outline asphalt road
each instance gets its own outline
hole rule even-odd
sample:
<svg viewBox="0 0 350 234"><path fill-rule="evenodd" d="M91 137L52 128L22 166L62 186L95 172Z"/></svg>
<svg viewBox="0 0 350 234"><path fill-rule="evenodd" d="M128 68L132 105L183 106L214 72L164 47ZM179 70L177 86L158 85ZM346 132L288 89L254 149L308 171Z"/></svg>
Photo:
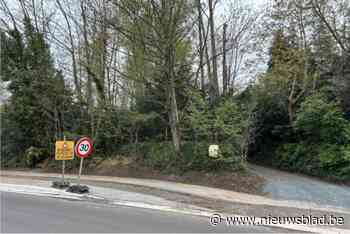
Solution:
<svg viewBox="0 0 350 234"><path fill-rule="evenodd" d="M208 218L159 211L121 206L113 206L105 204L83 201L75 201L10 193L0 193L1 202L0 227L1 232L32 233L75 232L85 233L120 232L241 232L281 232L281 229L273 229L266 227L250 227L240 226L228 227L224 224L213 227L209 225Z"/></svg>

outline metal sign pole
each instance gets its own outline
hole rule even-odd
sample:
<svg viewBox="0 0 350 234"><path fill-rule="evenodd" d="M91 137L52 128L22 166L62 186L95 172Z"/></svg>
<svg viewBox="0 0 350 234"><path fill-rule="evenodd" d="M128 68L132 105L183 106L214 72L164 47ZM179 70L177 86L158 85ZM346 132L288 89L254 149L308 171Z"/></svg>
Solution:
<svg viewBox="0 0 350 234"><path fill-rule="evenodd" d="M64 181L65 167L65 161L66 147L67 147L66 144L66 138L64 135L64 146L63 153L62 168L62 182L64 185Z"/></svg>
<svg viewBox="0 0 350 234"><path fill-rule="evenodd" d="M63 184L65 180L64 176L65 172L65 160L63 160L62 165L62 180Z"/></svg>
<svg viewBox="0 0 350 234"><path fill-rule="evenodd" d="M83 162L84 158L81 158L79 171L78 178L78 185L80 185L80 179L82 170Z"/></svg>

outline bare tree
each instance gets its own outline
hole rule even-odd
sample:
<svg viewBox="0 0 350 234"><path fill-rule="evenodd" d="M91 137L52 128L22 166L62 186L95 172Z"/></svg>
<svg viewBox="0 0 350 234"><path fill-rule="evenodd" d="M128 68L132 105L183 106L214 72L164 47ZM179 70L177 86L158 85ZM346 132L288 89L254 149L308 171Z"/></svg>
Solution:
<svg viewBox="0 0 350 234"><path fill-rule="evenodd" d="M63 0L56 0L58 7L64 17L66 24L67 24L68 34L70 44L69 53L71 54L72 62L73 75L75 87L75 89L77 92L78 99L80 103L83 103L83 99L82 94L80 81L79 81L76 54L76 52L73 34L70 20L69 19L65 9L63 7L61 1ZM68 3L68 2L64 2L66 6Z"/></svg>
<svg viewBox="0 0 350 234"><path fill-rule="evenodd" d="M211 94L211 98L214 99L220 95L219 89L218 74L218 68L217 70L218 65L217 60L216 43L215 30L214 7L213 0L208 0L209 14L210 35L211 41L211 49L212 59L211 57L212 65L212 76L210 82Z"/></svg>
<svg viewBox="0 0 350 234"><path fill-rule="evenodd" d="M188 33L193 30L188 24L186 16L188 8L185 0L171 1L158 1L152 0L141 2L136 1L132 4L128 1L119 1L115 3L127 17L133 26L134 31L130 31L126 28L113 25L127 41L135 45L147 55L147 60L155 71L155 77L140 80L146 84L157 85L165 91L166 99L164 106L167 112L169 126L171 130L172 140L176 154L180 156L181 136L177 95L178 91L177 82L179 78L176 74L181 64L176 55L177 45L184 42Z"/></svg>
<svg viewBox="0 0 350 234"><path fill-rule="evenodd" d="M234 88L234 84L236 80L240 74L245 65L248 55L254 58L255 49L253 45L255 43L254 39L255 40L262 35L254 35L254 31L257 25L258 20L263 11L257 10L252 9L250 6L246 5L244 1L233 1L229 6L229 12L224 20L225 24L227 24L227 33L226 37L225 50L227 58L227 89L232 95Z"/></svg>
<svg viewBox="0 0 350 234"><path fill-rule="evenodd" d="M223 36L222 40L223 44L222 47L223 51L222 68L223 86L223 95L226 95L228 86L228 79L226 57L226 44L227 40L226 35L227 25L228 24L224 23L223 28Z"/></svg>
<svg viewBox="0 0 350 234"><path fill-rule="evenodd" d="M204 83L205 85L204 73L204 69L203 65L204 55L203 36L203 32L202 25L203 25L202 21L202 9L201 0L197 0L196 5L197 3L197 10L198 18L197 22L198 28L199 46L199 68L201 84L201 89L204 94L205 90L205 88Z"/></svg>

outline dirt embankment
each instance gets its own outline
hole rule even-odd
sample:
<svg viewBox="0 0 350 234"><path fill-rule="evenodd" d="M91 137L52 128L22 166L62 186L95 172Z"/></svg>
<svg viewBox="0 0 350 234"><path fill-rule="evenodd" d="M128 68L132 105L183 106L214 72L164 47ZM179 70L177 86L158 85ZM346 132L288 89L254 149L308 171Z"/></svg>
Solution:
<svg viewBox="0 0 350 234"><path fill-rule="evenodd" d="M84 167L83 174L125 177L143 178L185 183L200 185L219 188L240 192L255 194L262 194L262 188L265 180L261 177L245 171L233 171L225 170L206 172L208 171L190 171L179 173L169 173L145 166L143 163L132 158L117 157L103 159L101 158L95 158L84 161ZM53 165L52 162L45 162L39 165L40 169L39 170L43 172L60 172L60 162ZM76 173L78 169L77 162L76 165L71 164L66 168L67 173Z"/></svg>

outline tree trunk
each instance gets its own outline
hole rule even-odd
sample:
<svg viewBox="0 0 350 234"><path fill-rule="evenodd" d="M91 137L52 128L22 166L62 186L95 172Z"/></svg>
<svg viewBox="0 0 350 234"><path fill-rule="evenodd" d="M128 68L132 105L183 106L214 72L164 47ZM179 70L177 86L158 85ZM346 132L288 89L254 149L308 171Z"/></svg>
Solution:
<svg viewBox="0 0 350 234"><path fill-rule="evenodd" d="M135 144L138 144L138 140L139 136L138 131L139 133L139 129L137 128L135 132Z"/></svg>
<svg viewBox="0 0 350 234"><path fill-rule="evenodd" d="M78 72L77 65L75 48L74 41L72 33L71 25L68 18L67 14L62 5L60 1L61 0L56 0L56 2L59 8L65 19L67 25L69 40L71 47L70 52L72 59L72 65L74 82L75 88L77 92L78 99L80 103L83 103L82 93L81 91L81 87L78 76Z"/></svg>
<svg viewBox="0 0 350 234"><path fill-rule="evenodd" d="M172 135L173 147L174 145L175 152L177 156L180 156L180 142L181 142L179 130L178 125L179 121L178 116L178 110L177 106L175 88L175 83L173 78L171 81L170 100L171 103L169 115L171 131Z"/></svg>
<svg viewBox="0 0 350 234"><path fill-rule="evenodd" d="M168 109L168 114L170 129L171 129L172 139L173 146L177 157L181 156L180 146L181 138L180 140L179 117L176 96L175 72L176 60L176 41L174 40L175 32L173 24L174 22L174 13L175 1L162 1L162 6L167 14L167 21L164 26L163 31L166 36L165 52L164 57L164 66L165 76L167 83L167 87L168 93L167 97L168 105L171 105Z"/></svg>
<svg viewBox="0 0 350 234"><path fill-rule="evenodd" d="M204 47L202 35L202 15L201 0L197 0L198 19L198 25L199 43L199 60L201 83L201 89L202 93L205 93L205 83L204 76L203 59L203 55L204 55L203 51Z"/></svg>
<svg viewBox="0 0 350 234"><path fill-rule="evenodd" d="M87 81L87 102L88 112L90 116L90 120L91 130L90 134L93 136L95 131L94 124L94 116L92 110L93 105L92 88L92 79L91 75L89 71L90 61L89 42L88 42L87 21L86 16L85 7L83 4L84 0L80 2L81 11L83 22L83 30L84 46L84 50L85 54L86 64L85 69L86 67Z"/></svg>
<svg viewBox="0 0 350 234"><path fill-rule="evenodd" d="M172 137L173 145L177 156L180 156L180 144L181 138L180 140L179 123L178 110L176 96L175 78L174 74L175 58L175 51L174 47L170 42L169 46L167 58L168 69L169 89L169 102L170 106L169 113L169 119Z"/></svg>
<svg viewBox="0 0 350 234"><path fill-rule="evenodd" d="M208 46L207 42L205 42L204 47L205 56L206 56L207 72L208 79L211 83L212 77L212 71L211 67L210 58L208 50Z"/></svg>
<svg viewBox="0 0 350 234"><path fill-rule="evenodd" d="M228 24L224 23L223 28L223 58L222 63L223 75L222 73L223 79L223 95L226 95L228 86L227 70L226 57L226 33L227 25Z"/></svg>
<svg viewBox="0 0 350 234"><path fill-rule="evenodd" d="M213 80L212 79L212 74L211 67L210 58L208 50L208 45L207 41L208 37L208 31L210 30L205 31L204 26L203 20L204 19L200 18L200 22L199 23L201 26L202 31L203 47L203 52L205 56L206 62L205 62L207 69L207 76L209 81ZM204 84L203 94L205 94L205 86ZM208 29L209 25L208 23L207 29Z"/></svg>
<svg viewBox="0 0 350 234"><path fill-rule="evenodd" d="M214 19L214 15L213 0L209 0L209 18L210 30L211 42L212 62L212 66L213 70L211 84L212 92L212 96L211 98L215 100L219 95L218 75L217 72L217 64L216 47L215 32Z"/></svg>
<svg viewBox="0 0 350 234"><path fill-rule="evenodd" d="M294 113L293 102L294 101L290 100L288 102L288 112L289 122L290 126L293 126L294 118Z"/></svg>

